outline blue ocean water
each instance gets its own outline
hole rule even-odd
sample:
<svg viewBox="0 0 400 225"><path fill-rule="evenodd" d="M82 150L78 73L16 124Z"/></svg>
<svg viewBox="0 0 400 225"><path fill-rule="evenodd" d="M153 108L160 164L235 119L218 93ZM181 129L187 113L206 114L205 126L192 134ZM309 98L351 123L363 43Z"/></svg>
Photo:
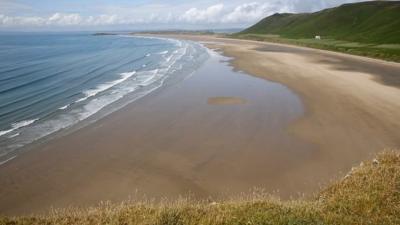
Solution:
<svg viewBox="0 0 400 225"><path fill-rule="evenodd" d="M0 162L15 156L17 149L53 133L72 126L93 116L101 113L105 115L123 105L121 101L128 103L162 86L167 79L190 74L199 65L205 60L206 50L200 45L190 42L166 39L117 35L97 36L85 33L1 33L0 38Z"/></svg>

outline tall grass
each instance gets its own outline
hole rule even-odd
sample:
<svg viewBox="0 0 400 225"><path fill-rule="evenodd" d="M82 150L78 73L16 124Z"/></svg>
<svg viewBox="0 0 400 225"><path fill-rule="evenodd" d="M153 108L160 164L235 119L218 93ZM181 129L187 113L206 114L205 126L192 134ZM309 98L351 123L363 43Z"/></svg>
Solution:
<svg viewBox="0 0 400 225"><path fill-rule="evenodd" d="M221 202L200 202L187 199L180 199L176 201L159 203L150 202L123 203L119 205L104 203L97 207L82 209L71 209L57 210L45 215L39 215L20 217L0 217L0 224L14 225L49 224L59 224L63 225L82 224L92 225L97 224L155 224L164 225L219 224L223 225L256 224L274 225L287 224L314 224L361 225L365 224L388 225L400 225L400 153L393 151L385 151L377 156L373 161L361 163L358 167L352 169L350 173L327 188L310 200L304 200L282 201L271 196L257 191L249 195L244 195L234 199Z"/></svg>

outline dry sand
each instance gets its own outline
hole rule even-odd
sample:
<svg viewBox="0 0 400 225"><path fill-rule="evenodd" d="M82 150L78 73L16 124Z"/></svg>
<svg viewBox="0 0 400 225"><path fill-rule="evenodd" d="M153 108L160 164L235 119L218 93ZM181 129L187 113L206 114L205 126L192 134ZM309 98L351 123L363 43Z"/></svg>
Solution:
<svg viewBox="0 0 400 225"><path fill-rule="evenodd" d="M50 206L89 205L102 200L120 201L135 193L135 189L151 197L174 197L191 192L198 198L229 196L256 186L264 188L268 191L281 190L277 195L287 198L299 192L309 194L317 190L321 184L349 169L360 161L385 148L395 148L400 146L400 90L397 85L400 78L400 65L371 59L290 46L219 38L211 36L180 36L176 38L207 42L208 47L221 49L226 56L234 57L232 64L238 69L259 77L284 84L300 96L306 110L305 115L284 127L285 122L274 123L274 121L289 121L297 116L299 112L291 112L291 108L282 108L280 113L269 113L268 105L262 105L263 95L253 100L235 93L238 99L211 99L212 102L225 104L207 106L207 99L223 95L199 94L201 104L193 104L187 107L169 100L174 98L173 90L149 98L125 108L90 126L72 134L45 144L0 167L0 212L13 214L42 211ZM185 104L192 99L188 98L181 99ZM247 104L235 104L244 100ZM281 101L277 98L276 107Z"/></svg>
<svg viewBox="0 0 400 225"><path fill-rule="evenodd" d="M203 42L210 47L221 49L225 54L234 58L232 64L237 68L253 75L284 84L301 96L307 110L306 116L291 126L289 130L303 139L316 144L320 147L321 157L332 160L343 158L362 158L373 152L380 151L385 148L400 148L400 64L338 53L286 45L260 42L219 38L212 36L187 36L181 35L175 38L189 39Z"/></svg>

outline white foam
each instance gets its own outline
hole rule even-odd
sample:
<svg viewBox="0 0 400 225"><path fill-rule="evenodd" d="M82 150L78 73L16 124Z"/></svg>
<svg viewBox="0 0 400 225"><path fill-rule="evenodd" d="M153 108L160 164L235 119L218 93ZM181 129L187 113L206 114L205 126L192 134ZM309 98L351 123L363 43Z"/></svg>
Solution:
<svg viewBox="0 0 400 225"><path fill-rule="evenodd" d="M29 125L33 123L39 119L35 119L31 120L27 120L18 122L11 124L12 129L0 131L0 136L2 136L9 133L22 127L28 126Z"/></svg>
<svg viewBox="0 0 400 225"><path fill-rule="evenodd" d="M169 57L165 58L166 60L166 62L172 61L171 60L174 55L171 54Z"/></svg>
<svg viewBox="0 0 400 225"><path fill-rule="evenodd" d="M76 101L76 103L84 101L91 97L92 97L98 94L99 93L109 89L113 87L118 84L123 82L132 76L137 72L135 71L131 72L121 73L121 78L110 82L104 83L98 86L94 89L90 89L86 91L85 91L82 93L86 96L82 98L81 98Z"/></svg>
<svg viewBox="0 0 400 225"><path fill-rule="evenodd" d="M151 54L149 53L144 56L148 57L152 55Z"/></svg>
<svg viewBox="0 0 400 225"><path fill-rule="evenodd" d="M137 81L138 81L137 85L142 87L150 84L155 80L156 76L159 72L159 69L155 69L155 70L148 71L144 71L137 75L136 80Z"/></svg>
<svg viewBox="0 0 400 225"><path fill-rule="evenodd" d="M107 97L102 99L94 99L84 106L84 111L82 111L79 115L79 120L83 120L94 114L98 112L105 107L114 102L122 98L123 98L126 93L119 93L119 94L112 97L110 96ZM140 94L130 101L134 101L140 98L145 96L153 91L158 88L162 86L163 82L161 79L161 83L157 86ZM137 89L131 87L126 90L128 93L133 91Z"/></svg>
<svg viewBox="0 0 400 225"><path fill-rule="evenodd" d="M165 69L164 70L168 72L172 67L172 66L176 64L177 61L181 59L185 54L186 56L189 46L190 45L184 44L186 45L181 44L181 48L177 50L176 50L167 58L163 57L165 58L165 63L167 64ZM180 70L179 68L178 70Z"/></svg>
<svg viewBox="0 0 400 225"><path fill-rule="evenodd" d="M159 37L148 36L134 35L119 35L122 37L139 38L149 39L160 40L168 41L174 43L178 46L180 47L180 45L181 41L175 39Z"/></svg>
<svg viewBox="0 0 400 225"><path fill-rule="evenodd" d="M71 105L69 104L67 105L66 105L62 107L58 108L61 110L65 110L66 109Z"/></svg>
<svg viewBox="0 0 400 225"><path fill-rule="evenodd" d="M147 86L152 83L154 76L149 76L149 77L140 83L139 86L143 86L141 87L146 86Z"/></svg>
<svg viewBox="0 0 400 225"><path fill-rule="evenodd" d="M20 135L20 133L18 133L8 136L8 138L13 138Z"/></svg>
<svg viewBox="0 0 400 225"><path fill-rule="evenodd" d="M144 71L121 73L117 80L101 84L94 88L81 92L86 95L79 100L81 102L85 100L84 104L71 104L61 107L63 110L68 108L68 112L63 112L49 120L41 120L41 122L28 127L22 131L18 139L19 144L7 146L7 149L15 149L36 140L48 135L54 132L71 126L79 122L88 118L98 112L112 103L117 101L125 96L129 93L140 90L125 102L121 105L107 109L106 114L110 113L129 103L150 93L163 85L164 81L168 78L170 73L182 69L182 63L176 63L189 52L194 49L188 43L179 41L169 40L179 46L179 50L172 50L161 52L164 59L160 62L157 69ZM107 90L111 89L107 94L95 96L99 93ZM155 38L159 40L164 38ZM145 88L140 88L144 86L148 86ZM9 134L11 131L7 131Z"/></svg>
<svg viewBox="0 0 400 225"><path fill-rule="evenodd" d="M0 165L2 165L16 158L18 156L14 156L4 161L0 162Z"/></svg>
<svg viewBox="0 0 400 225"><path fill-rule="evenodd" d="M163 51L156 54L163 55L168 54L170 52L168 51Z"/></svg>

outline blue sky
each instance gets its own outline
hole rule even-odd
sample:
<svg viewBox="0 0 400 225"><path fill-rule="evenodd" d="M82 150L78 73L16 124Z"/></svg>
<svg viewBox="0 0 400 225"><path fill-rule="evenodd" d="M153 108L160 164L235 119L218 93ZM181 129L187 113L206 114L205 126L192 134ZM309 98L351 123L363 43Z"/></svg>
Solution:
<svg viewBox="0 0 400 225"><path fill-rule="evenodd" d="M49 30L56 29L66 30L83 29L197 29L245 27L256 22L264 17L277 12L310 12L351 2L357 2L361 0L256 0L252 1L240 0L194 0L190 1L178 0L113 0L13 0L0 0L0 29L4 30L33 29L45 29Z"/></svg>

